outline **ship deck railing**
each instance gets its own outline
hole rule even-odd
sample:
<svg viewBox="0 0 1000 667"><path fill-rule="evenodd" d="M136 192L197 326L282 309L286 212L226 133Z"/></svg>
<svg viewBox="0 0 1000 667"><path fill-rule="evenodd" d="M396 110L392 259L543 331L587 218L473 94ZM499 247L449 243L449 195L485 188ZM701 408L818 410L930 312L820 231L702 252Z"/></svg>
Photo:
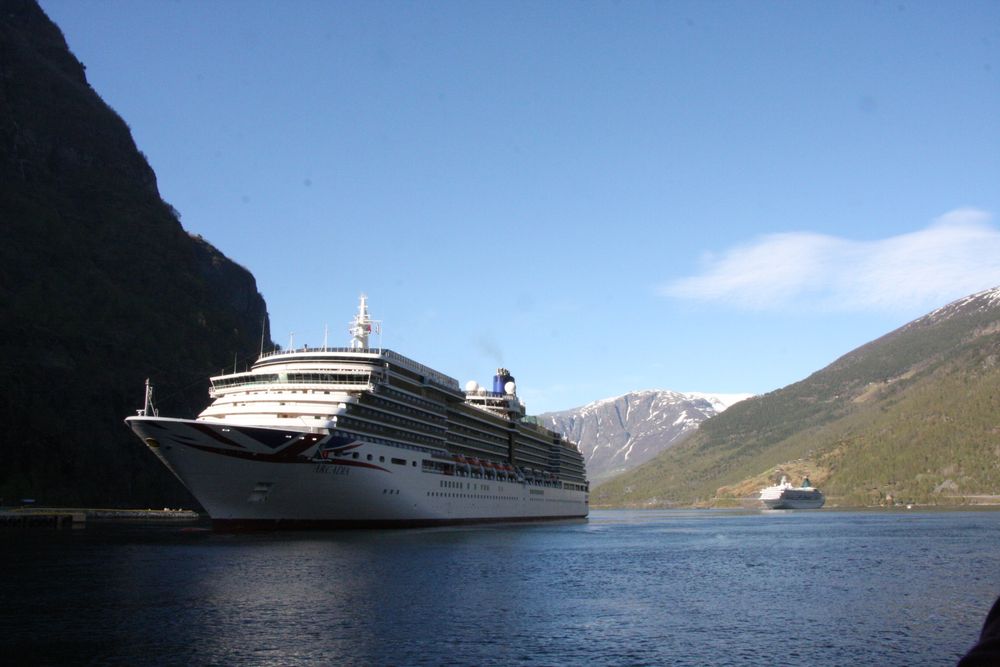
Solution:
<svg viewBox="0 0 1000 667"><path fill-rule="evenodd" d="M264 387L278 391L292 391L299 390L305 387L321 386L325 388L339 387L346 391L370 390L374 388L375 384L372 380L353 382L347 382L331 380L313 379L292 382L280 380L268 380L219 384L212 383L209 391L216 392L225 390Z"/></svg>
<svg viewBox="0 0 1000 667"><path fill-rule="evenodd" d="M257 361L267 360L284 355L307 354L333 354L340 355L345 354L358 355L363 358L386 359L423 376L429 380L446 388L454 390L459 390L459 384L457 380L391 350L384 348L317 347L316 348L305 346L303 348L288 350L279 349L261 354Z"/></svg>

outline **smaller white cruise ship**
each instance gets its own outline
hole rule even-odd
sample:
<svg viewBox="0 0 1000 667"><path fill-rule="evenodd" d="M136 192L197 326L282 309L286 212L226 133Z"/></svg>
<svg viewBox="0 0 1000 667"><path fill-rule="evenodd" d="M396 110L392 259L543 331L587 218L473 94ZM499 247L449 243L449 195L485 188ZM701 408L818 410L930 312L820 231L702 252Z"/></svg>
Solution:
<svg viewBox="0 0 1000 667"><path fill-rule="evenodd" d="M807 476L803 481L802 485L798 487L792 486L786 476L782 476L781 481L778 485L767 487L762 490L759 499L767 509L818 509L824 505L825 499L821 491L812 486Z"/></svg>

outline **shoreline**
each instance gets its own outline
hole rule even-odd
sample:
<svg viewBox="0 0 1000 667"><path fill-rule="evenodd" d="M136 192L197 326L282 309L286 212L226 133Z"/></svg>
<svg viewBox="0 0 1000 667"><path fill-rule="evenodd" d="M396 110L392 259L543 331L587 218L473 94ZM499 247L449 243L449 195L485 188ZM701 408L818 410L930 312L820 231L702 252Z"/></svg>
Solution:
<svg viewBox="0 0 1000 667"><path fill-rule="evenodd" d="M0 508L0 527L43 527L47 526L62 527L82 527L89 523L148 524L183 524L199 522L202 518L199 513L191 510L163 508L158 510L150 509L81 508L69 507L25 507Z"/></svg>

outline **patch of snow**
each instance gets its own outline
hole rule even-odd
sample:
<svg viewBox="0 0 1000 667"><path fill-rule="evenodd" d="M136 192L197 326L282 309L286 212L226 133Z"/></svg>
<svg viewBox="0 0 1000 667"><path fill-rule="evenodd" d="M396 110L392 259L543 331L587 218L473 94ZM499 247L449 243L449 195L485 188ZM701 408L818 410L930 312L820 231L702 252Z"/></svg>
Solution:
<svg viewBox="0 0 1000 667"><path fill-rule="evenodd" d="M631 438L626 444L624 451L624 460L627 462L631 454L634 447L634 442Z"/></svg>
<svg viewBox="0 0 1000 667"><path fill-rule="evenodd" d="M716 393L694 392L684 392L683 396L693 399L702 399L706 400L714 407L716 411L721 413L736 403L754 396L754 394L748 393Z"/></svg>
<svg viewBox="0 0 1000 667"><path fill-rule="evenodd" d="M916 320L910 324L929 322L948 318L960 312L967 307L978 305L977 310L985 310L1000 307L1000 285L959 299L947 304Z"/></svg>

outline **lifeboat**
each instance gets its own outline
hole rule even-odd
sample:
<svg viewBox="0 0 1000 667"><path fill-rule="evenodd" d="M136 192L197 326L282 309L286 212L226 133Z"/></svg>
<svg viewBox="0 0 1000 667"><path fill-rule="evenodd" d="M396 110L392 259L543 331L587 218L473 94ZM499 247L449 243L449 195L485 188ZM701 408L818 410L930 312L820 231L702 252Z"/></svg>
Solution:
<svg viewBox="0 0 1000 667"><path fill-rule="evenodd" d="M454 455L453 460L455 461L455 465L456 471L460 470L469 475L470 467L464 456L460 455Z"/></svg>

